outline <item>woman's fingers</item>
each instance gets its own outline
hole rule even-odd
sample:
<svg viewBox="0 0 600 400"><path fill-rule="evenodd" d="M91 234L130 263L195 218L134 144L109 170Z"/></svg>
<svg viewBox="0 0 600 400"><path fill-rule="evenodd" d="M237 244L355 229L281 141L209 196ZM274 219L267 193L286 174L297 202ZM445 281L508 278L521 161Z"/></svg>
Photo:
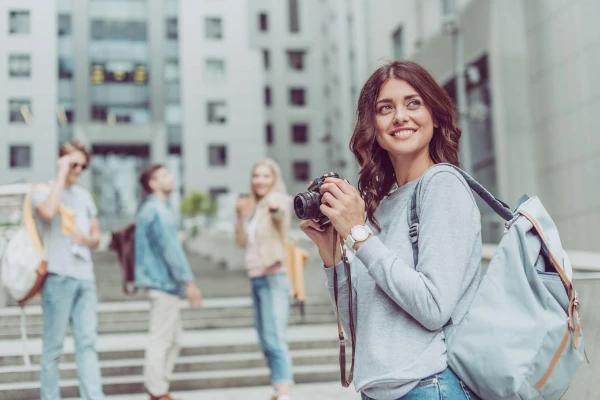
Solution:
<svg viewBox="0 0 600 400"><path fill-rule="evenodd" d="M318 232L322 232L325 231L321 228L319 223L313 220L303 220L300 224L300 226L301 230L305 231L310 229L314 229L318 231Z"/></svg>
<svg viewBox="0 0 600 400"><path fill-rule="evenodd" d="M341 179L337 178L328 178L325 180L325 184L329 184L330 183L335 185L339 188L340 192L344 193L345 195L352 196L356 195L358 193L357 189L353 186L346 180Z"/></svg>
<svg viewBox="0 0 600 400"><path fill-rule="evenodd" d="M344 205L343 199L339 199L337 198L329 192L325 192L322 196L321 204L326 205L334 209L342 209Z"/></svg>

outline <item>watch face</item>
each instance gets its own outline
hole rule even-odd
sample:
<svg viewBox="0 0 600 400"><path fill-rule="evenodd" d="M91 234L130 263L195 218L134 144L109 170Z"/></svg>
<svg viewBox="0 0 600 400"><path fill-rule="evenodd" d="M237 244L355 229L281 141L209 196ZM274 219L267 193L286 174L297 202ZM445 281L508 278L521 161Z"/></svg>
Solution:
<svg viewBox="0 0 600 400"><path fill-rule="evenodd" d="M353 228L352 227L351 233L352 237L358 242L366 240L368 236L368 232L366 228L363 226L357 226Z"/></svg>

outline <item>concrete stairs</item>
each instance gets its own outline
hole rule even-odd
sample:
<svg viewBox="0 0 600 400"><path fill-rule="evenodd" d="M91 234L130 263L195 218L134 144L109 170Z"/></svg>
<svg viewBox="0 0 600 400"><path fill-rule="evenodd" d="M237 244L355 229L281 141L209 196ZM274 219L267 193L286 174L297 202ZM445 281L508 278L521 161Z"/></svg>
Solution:
<svg viewBox="0 0 600 400"><path fill-rule="evenodd" d="M202 309L189 309L185 300L181 301L184 330L182 348L172 380L172 391L212 389L266 385L270 384L269 373L257 343L250 296L250 282L243 271L232 271L201 255L190 253L188 257L198 284L206 299ZM110 395L143 393L143 363L148 327L148 303L142 290L132 297L122 294L120 269L112 252L101 251L93 253L99 301L98 350L105 394ZM307 279L307 285L312 285L305 309L305 317L301 316L297 307L292 307L288 337L294 366L295 381L299 383L330 382L339 380L337 348L337 330L333 308L326 294L323 275L319 275L319 280L315 283L315 278ZM27 347L32 363L29 367L24 365L22 343L20 339L20 308L11 303L0 311L0 400L39 400L39 362L42 346L41 340L42 318L39 298L26 306L28 338ZM62 398L80 398L78 387L73 341L69 330L60 364ZM315 268L313 274L323 274Z"/></svg>
<svg viewBox="0 0 600 400"><path fill-rule="evenodd" d="M184 315L192 316L185 321L200 321L184 332L182 351L176 365L172 386L173 391L209 389L261 385L269 385L269 373L257 343L255 331L252 325L248 298L231 298L227 299L207 299L204 310L184 309ZM101 365L105 395L143 393L143 363L147 326L147 306L142 303L130 302L117 304L101 304L101 329L97 347ZM314 304L307 308L307 321L301 321L298 315L289 328L289 340L294 366L295 379L299 383L333 381L339 378L337 355L337 333L331 306ZM39 338L28 339L27 346L33 364L29 367L25 366L22 355L22 342L15 338L7 339L6 335L0 343L0 400L28 400L39 399L39 362L42 344ZM77 375L72 336L66 339L64 353L60 362L62 398L78 398ZM4 333L7 317L11 321L18 322L15 308L0 309L0 318ZM34 322L41 317L34 306L27 310ZM232 328L231 321L237 321ZM311 312L319 316L313 318ZM203 324L203 319L211 321Z"/></svg>
<svg viewBox="0 0 600 400"><path fill-rule="evenodd" d="M206 299L204 308L198 309L189 309L186 302L182 300L182 322L185 330L197 330L227 328L244 327L253 326L253 312L250 297L238 298ZM148 332L148 303L144 301L130 302L124 303L99 303L98 328L99 335L114 333L137 333ZM315 304L308 303L305 307L305 317L300 316L299 307L292 307L290 319L290 324L315 324L331 322L333 318L333 310L332 305L327 303ZM0 341L20 338L20 310L16 307L11 307L0 311ZM28 336L33 338L41 336L43 324L40 306L27 307L27 330Z"/></svg>

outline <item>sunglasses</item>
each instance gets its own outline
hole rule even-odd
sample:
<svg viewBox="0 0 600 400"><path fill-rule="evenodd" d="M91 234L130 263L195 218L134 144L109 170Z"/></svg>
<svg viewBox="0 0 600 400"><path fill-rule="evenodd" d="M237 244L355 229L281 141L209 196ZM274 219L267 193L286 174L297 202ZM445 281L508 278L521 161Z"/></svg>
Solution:
<svg viewBox="0 0 600 400"><path fill-rule="evenodd" d="M88 166L86 163L82 164L78 163L71 163L71 168L73 169L77 169L75 168L81 167L82 170L86 170Z"/></svg>

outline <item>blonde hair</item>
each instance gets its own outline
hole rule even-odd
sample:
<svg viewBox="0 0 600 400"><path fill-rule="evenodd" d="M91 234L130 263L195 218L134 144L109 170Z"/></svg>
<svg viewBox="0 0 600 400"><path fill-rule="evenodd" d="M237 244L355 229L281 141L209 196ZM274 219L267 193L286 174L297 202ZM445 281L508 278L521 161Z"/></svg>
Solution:
<svg viewBox="0 0 600 400"><path fill-rule="evenodd" d="M269 158L267 158L256 162L253 166L251 170L251 181L253 175L256 168L263 165L268 167L271 171L274 177L274 181L269 193L279 193L287 195L288 194L286 186L283 180L281 169L277 162ZM258 199L252 187L252 182L250 182L250 214L253 214L256 206L262 199Z"/></svg>
<svg viewBox="0 0 600 400"><path fill-rule="evenodd" d="M83 143L76 139L70 141L62 144L59 149L59 157L76 152L81 152L86 159L86 163L90 164L89 163L91 158L91 154L87 147Z"/></svg>

